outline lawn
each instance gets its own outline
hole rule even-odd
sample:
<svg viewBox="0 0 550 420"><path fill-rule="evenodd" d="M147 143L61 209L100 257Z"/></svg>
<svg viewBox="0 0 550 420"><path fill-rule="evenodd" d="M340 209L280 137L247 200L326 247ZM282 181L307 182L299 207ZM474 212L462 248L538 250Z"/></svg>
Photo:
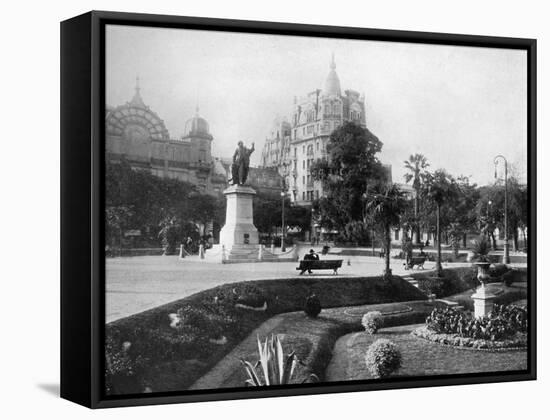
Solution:
<svg viewBox="0 0 550 420"><path fill-rule="evenodd" d="M411 331L423 324L414 324L381 329L375 336L363 332L351 333L340 338L335 345L334 356L327 369L326 376L326 381L340 381L374 379L371 374L367 371L364 359L368 346L381 337L390 340L396 344L402 354L402 367L391 376L424 376L508 371L513 370L525 370L527 366L527 351L505 351L497 352L479 351L440 345L411 335Z"/></svg>

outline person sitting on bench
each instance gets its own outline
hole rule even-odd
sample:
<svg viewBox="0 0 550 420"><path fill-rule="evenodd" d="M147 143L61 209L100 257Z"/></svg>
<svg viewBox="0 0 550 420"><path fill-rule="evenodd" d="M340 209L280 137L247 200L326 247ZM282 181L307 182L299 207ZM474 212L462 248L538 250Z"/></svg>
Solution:
<svg viewBox="0 0 550 420"><path fill-rule="evenodd" d="M303 259L304 261L307 260L319 260L319 255L312 249L310 249L309 254L306 254ZM298 274L302 275L306 270L307 269L304 269ZM312 274L312 271L309 269L307 270L309 274Z"/></svg>

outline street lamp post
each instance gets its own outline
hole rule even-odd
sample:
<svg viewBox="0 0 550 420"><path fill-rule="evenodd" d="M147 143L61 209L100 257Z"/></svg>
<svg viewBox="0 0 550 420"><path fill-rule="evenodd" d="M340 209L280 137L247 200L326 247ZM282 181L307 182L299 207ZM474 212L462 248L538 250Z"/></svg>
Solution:
<svg viewBox="0 0 550 420"><path fill-rule="evenodd" d="M282 203L282 219L281 246L281 252L285 252L286 251L285 244L285 199L286 193L283 186L283 190L281 191Z"/></svg>
<svg viewBox="0 0 550 420"><path fill-rule="evenodd" d="M486 235L488 240L491 241L490 230L489 232L490 220L489 216L490 212L490 208L492 204L492 202L490 199L487 203L486 210L486 218L485 223L486 221L485 231L485 235Z"/></svg>
<svg viewBox="0 0 550 420"><path fill-rule="evenodd" d="M504 253L502 262L505 264L509 264L510 262L509 252L508 233L508 219L507 215L508 211L507 206L508 208L507 195L507 161L505 157L501 155L497 155L494 159L495 171L495 178L497 178L497 172L498 158L502 159L504 163L505 175L505 183L504 216Z"/></svg>
<svg viewBox="0 0 550 420"><path fill-rule="evenodd" d="M281 193L282 202L281 200L282 209L281 228L282 226L281 237L281 252L286 252L285 243L285 200L287 189L286 181L286 177L288 174L288 165L285 163L283 163L283 170L282 174L283 176Z"/></svg>

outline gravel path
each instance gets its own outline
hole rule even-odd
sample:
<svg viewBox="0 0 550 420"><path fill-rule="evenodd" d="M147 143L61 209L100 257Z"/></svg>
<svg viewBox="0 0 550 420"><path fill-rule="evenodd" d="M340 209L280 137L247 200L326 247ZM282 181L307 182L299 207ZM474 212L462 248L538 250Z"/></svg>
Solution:
<svg viewBox="0 0 550 420"><path fill-rule="evenodd" d="M149 309L177 300L203 290L223 284L249 280L292 278L297 277L296 262L225 264L202 260L195 256L180 260L177 256L145 256L134 257L110 258L106 260L106 321L109 322ZM376 257L341 257L330 255L322 259L336 259L345 258L345 263L339 271L339 276L361 276L380 275L383 270L383 260ZM395 275L410 273L404 270L401 260L396 260L391 263ZM313 277L333 277L330 272L322 271L313 273ZM433 262L426 263L426 269L432 268ZM348 258L351 265L347 265Z"/></svg>

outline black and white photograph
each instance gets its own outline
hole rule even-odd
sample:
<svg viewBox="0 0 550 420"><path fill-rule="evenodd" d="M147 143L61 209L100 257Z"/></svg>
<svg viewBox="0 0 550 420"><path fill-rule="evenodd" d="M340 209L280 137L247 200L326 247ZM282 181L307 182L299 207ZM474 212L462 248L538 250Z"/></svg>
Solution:
<svg viewBox="0 0 550 420"><path fill-rule="evenodd" d="M104 182L104 393L107 398L216 390L242 390L251 394L266 387L313 386L358 382L370 384L421 378L477 377L487 374L529 373L529 290L535 280L528 267L530 229L528 139L528 58L526 49L243 32L173 28L114 23L105 25Z"/></svg>

